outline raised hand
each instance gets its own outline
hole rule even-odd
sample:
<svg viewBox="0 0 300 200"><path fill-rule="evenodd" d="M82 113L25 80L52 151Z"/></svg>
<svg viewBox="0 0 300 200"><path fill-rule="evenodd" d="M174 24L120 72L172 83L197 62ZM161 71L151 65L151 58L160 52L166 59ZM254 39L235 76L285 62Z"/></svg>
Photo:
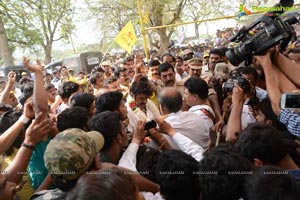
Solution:
<svg viewBox="0 0 300 200"><path fill-rule="evenodd" d="M39 59L36 60L36 63L38 64L34 65L33 65L27 57L23 57L23 65L29 69L31 71L35 73L37 72L41 72L43 71L43 67Z"/></svg>
<svg viewBox="0 0 300 200"><path fill-rule="evenodd" d="M40 113L36 116L35 120L33 120L31 124L27 129L25 134L25 138L24 143L34 146L38 143L48 134L50 126L51 126L52 122L49 118L42 119L42 113Z"/></svg>

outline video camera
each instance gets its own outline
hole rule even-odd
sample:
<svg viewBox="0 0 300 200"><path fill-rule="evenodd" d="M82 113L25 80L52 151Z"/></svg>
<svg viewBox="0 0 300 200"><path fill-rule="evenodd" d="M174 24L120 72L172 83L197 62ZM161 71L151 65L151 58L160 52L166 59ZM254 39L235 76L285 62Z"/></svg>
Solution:
<svg viewBox="0 0 300 200"><path fill-rule="evenodd" d="M252 56L255 55L264 55L269 48L273 47L279 43L281 50L284 50L288 44L292 39L296 39L296 35L292 25L300 21L300 13L296 12L290 17L283 19L281 17L265 15L259 18L255 21L248 27L244 27L229 41L234 42L240 42L239 45L227 51L226 55L229 60L234 66L237 66L246 59L246 65L251 64Z"/></svg>

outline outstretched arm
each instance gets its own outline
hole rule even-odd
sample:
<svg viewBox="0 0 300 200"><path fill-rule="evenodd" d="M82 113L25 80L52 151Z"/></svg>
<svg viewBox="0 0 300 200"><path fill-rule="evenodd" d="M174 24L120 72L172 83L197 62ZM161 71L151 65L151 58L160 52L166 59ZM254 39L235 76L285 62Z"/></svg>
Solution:
<svg viewBox="0 0 300 200"><path fill-rule="evenodd" d="M230 113L227 127L226 140L226 142L230 142L233 143L238 139L236 135L237 132L242 132L241 117L243 109L243 98L244 94L243 93L243 89L237 85L233 88L232 101L232 109Z"/></svg>
<svg viewBox="0 0 300 200"><path fill-rule="evenodd" d="M15 183L19 183L21 180L24 173L21 172L26 172L27 167L33 150L37 143L41 141L41 139L45 136L49 129L51 124L50 119L46 119L42 120L42 115L43 114L39 113L36 118L26 130L24 142L18 151L12 163L7 167L5 171L6 171L8 180Z"/></svg>
<svg viewBox="0 0 300 200"><path fill-rule="evenodd" d="M39 60L35 61L37 62L37 65L35 66L30 63L30 60L25 57L23 59L23 63L30 71L34 72L35 76L34 86L33 97L33 103L35 114L36 115L41 112L42 114L42 118L46 118L48 113L47 93L44 87L43 74L43 67L40 61Z"/></svg>
<svg viewBox="0 0 300 200"><path fill-rule="evenodd" d="M280 100L281 92L275 77L276 75L275 70L276 70L272 63L270 56L272 52L269 50L265 55L259 56L255 56L255 57L259 63L263 68L265 74L266 84L268 95L271 101L272 108L274 113L278 116L281 110L279 104L280 106Z"/></svg>
<svg viewBox="0 0 300 200"><path fill-rule="evenodd" d="M14 86L15 81L16 77L16 76L15 72L12 71L8 73L8 80L4 89L2 93L1 94L0 99L0 103L8 104L11 105L11 101L9 100L10 96L10 92L11 92Z"/></svg>

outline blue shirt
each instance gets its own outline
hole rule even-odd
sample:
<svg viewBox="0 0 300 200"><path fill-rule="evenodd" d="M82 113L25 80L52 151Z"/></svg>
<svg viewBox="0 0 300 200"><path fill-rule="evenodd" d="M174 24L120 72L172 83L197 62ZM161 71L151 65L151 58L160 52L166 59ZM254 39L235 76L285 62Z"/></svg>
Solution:
<svg viewBox="0 0 300 200"><path fill-rule="evenodd" d="M286 125L287 128L289 132L293 135L298 136L296 137L300 138L300 115L299 115L293 111L288 109L282 109L280 113L278 119L279 117L279 121L285 125Z"/></svg>
<svg viewBox="0 0 300 200"><path fill-rule="evenodd" d="M44 153L49 142L50 142L50 138L49 137L47 141L42 141L37 144L34 150L30 159L29 166L29 174L31 178L32 182L32 185L34 189L37 189L41 184L44 180L48 174L48 171L45 166L44 159Z"/></svg>

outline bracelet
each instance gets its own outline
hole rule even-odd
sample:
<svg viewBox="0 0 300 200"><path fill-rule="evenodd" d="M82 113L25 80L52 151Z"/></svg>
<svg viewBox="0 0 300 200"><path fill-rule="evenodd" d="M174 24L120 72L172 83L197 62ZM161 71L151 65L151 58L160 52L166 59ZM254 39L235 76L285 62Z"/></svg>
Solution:
<svg viewBox="0 0 300 200"><path fill-rule="evenodd" d="M29 145L25 143L22 143L22 146L32 150L32 152L35 148L35 146Z"/></svg>
<svg viewBox="0 0 300 200"><path fill-rule="evenodd" d="M20 120L25 124L27 124L30 120L31 119L27 117L23 114L24 115L20 115L22 116L18 119Z"/></svg>

